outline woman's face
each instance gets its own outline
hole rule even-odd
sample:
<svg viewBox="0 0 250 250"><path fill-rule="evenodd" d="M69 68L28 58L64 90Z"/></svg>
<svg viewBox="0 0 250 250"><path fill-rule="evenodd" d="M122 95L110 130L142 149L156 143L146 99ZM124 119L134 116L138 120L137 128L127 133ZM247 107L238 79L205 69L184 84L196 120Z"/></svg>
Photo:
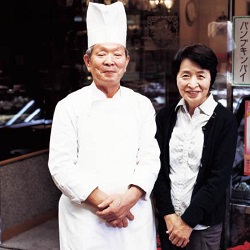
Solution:
<svg viewBox="0 0 250 250"><path fill-rule="evenodd" d="M177 86L180 94L184 99L188 107L189 113L193 114L194 109L200 105L206 100L209 95L209 91L211 82L211 76L209 70L203 69L197 64L192 61L188 59L184 59L181 64L180 67L176 80L177 80Z"/></svg>

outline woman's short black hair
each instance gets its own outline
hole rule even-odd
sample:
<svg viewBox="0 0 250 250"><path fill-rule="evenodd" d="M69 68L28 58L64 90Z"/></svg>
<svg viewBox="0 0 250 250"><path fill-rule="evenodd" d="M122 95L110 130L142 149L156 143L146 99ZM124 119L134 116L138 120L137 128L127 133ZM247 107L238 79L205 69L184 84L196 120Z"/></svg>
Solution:
<svg viewBox="0 0 250 250"><path fill-rule="evenodd" d="M211 82L210 89L214 83L216 77L218 61L216 56L214 52L210 48L205 45L201 44L192 44L194 45L189 45L179 49L174 58L172 65L172 73L175 80L180 69L181 64L184 59L188 59L200 66L203 69L209 70L211 77Z"/></svg>

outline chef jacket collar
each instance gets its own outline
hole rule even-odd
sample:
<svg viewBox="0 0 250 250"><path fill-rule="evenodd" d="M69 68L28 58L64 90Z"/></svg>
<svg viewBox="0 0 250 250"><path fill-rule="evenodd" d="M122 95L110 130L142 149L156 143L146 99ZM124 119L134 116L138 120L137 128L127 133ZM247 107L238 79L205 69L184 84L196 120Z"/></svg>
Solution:
<svg viewBox="0 0 250 250"><path fill-rule="evenodd" d="M93 89L93 99L96 100L111 99L115 99L121 97L121 88L119 88L119 89L115 95L111 98L107 98L105 94L100 90L96 87L95 83L93 81L92 85Z"/></svg>

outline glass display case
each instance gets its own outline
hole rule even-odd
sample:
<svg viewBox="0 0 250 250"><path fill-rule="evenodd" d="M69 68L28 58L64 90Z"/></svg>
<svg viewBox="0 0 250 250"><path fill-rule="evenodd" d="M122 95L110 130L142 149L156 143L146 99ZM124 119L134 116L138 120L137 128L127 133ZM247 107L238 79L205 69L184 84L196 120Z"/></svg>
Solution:
<svg viewBox="0 0 250 250"><path fill-rule="evenodd" d="M4 142L0 147L0 160L7 159L11 157L42 148L48 148L50 128L53 116L54 109L58 101L70 93L91 83L92 79L84 64L82 57L87 48L86 13L88 1L82 0L69 1L59 0L49 0L39 1L38 6L34 5L32 0L25 1L21 0L15 5L11 5L8 1L3 2L5 12L1 18L9 20L10 26L3 34L3 38L0 42L0 135ZM148 2L128 1L124 2L127 15L127 48L131 58L126 72L122 80L122 84L150 98L156 110L176 99L177 95L177 90L171 75L171 59L179 47L179 1L174 1L170 7L160 3L152 5ZM31 24L35 24L35 30Z"/></svg>
<svg viewBox="0 0 250 250"><path fill-rule="evenodd" d="M38 103L38 101L30 98L23 86L14 86L11 89L6 86L1 86L0 93L0 136L1 140L0 149L0 160L6 159L21 155L36 150L43 149L48 147L50 129L52 121L45 116L44 106Z"/></svg>
<svg viewBox="0 0 250 250"><path fill-rule="evenodd" d="M237 106L235 112L239 127L238 132L238 136L236 154L233 169L230 196L230 233L229 242L230 246L234 246L243 245L245 241L250 241L250 175L246 175L244 171L245 139L246 134L245 129L245 116L246 118L245 102L250 100L250 95L245 95L238 99Z"/></svg>
<svg viewBox="0 0 250 250"><path fill-rule="evenodd" d="M179 2L175 1L171 7L171 11L161 5L150 7L150 5L134 6L129 3L125 6L126 8L128 24L127 37L127 48L131 58L126 72L122 80L124 85L150 98L156 110L158 110L165 105L175 99L177 90L174 87L174 82L171 76L171 62L173 57L179 46L179 18L178 16Z"/></svg>

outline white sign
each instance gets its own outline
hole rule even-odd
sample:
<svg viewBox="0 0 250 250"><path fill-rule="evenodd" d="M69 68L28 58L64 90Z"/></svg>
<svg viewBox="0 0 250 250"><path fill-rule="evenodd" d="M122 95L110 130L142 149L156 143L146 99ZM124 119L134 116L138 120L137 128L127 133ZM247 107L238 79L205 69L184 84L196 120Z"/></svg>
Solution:
<svg viewBox="0 0 250 250"><path fill-rule="evenodd" d="M238 86L250 86L250 16L236 16L234 17L233 18L233 32L235 45L235 49L233 50L232 79L232 84Z"/></svg>

